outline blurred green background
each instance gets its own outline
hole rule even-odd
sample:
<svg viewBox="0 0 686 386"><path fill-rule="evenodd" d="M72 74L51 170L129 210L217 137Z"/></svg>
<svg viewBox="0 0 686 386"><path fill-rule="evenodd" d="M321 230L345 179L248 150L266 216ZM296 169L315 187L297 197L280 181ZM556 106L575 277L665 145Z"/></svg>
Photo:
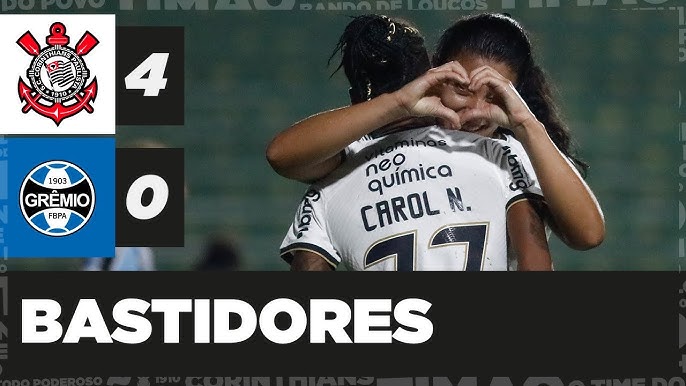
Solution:
<svg viewBox="0 0 686 386"><path fill-rule="evenodd" d="M157 139L172 147L185 147L186 173L189 195L186 205L186 236L184 248L154 248L159 270L189 270L196 262L208 237L216 233L230 237L238 245L243 270L285 270L289 267L278 258L278 248L306 186L277 176L268 166L264 154L267 143L279 131L310 114L348 104L347 84L341 72L330 78L333 67L327 67L327 60L351 15L363 13L351 11L118 11L117 25L184 25L186 37L186 123L185 127L118 127L118 146L143 138ZM533 38L537 56L556 87L560 105L577 141L581 157L592 165L587 180L599 199L607 220L607 236L602 246L586 252L573 251L551 235L551 247L557 270L679 270L677 214L678 169L682 156L678 132L678 88L686 83L684 64L678 64L678 14L674 11L619 11L604 7L525 8L519 7L508 12L525 26ZM383 13L412 20L425 35L428 48L433 46L444 29L465 13L457 11L408 11L405 4L402 10ZM12 260L8 269L78 269L81 262L75 259ZM500 2L489 0L489 11L501 11ZM100 11L115 11L109 4Z"/></svg>

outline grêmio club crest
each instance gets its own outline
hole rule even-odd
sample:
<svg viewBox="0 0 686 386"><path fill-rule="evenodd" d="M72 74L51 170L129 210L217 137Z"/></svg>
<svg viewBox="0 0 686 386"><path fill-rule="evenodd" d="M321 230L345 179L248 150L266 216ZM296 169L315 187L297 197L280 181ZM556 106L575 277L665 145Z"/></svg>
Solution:
<svg viewBox="0 0 686 386"><path fill-rule="evenodd" d="M20 76L18 88L20 100L26 102L21 111L26 114L32 110L45 117L52 119L58 126L65 119L75 115L84 110L91 114L94 110L91 104L95 99L97 92L97 79L93 78L90 83L86 84L90 77L90 73L83 58L100 42L89 32L85 32L73 49L68 46L70 39L66 32L64 24L58 22L51 24L50 33L46 40L48 47L41 48L38 42L29 31L23 34L17 43L24 51L34 57L26 73L29 85Z"/></svg>

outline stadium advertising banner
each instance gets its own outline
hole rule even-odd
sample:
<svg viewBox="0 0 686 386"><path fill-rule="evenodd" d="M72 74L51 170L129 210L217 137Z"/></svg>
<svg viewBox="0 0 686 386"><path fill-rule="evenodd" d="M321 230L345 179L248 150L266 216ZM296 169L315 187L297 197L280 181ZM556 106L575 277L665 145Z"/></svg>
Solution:
<svg viewBox="0 0 686 386"><path fill-rule="evenodd" d="M686 386L686 278L680 272L686 260L686 210L681 200L686 176L686 4L673 0L0 0L0 386L305 386L362 385L395 386Z"/></svg>

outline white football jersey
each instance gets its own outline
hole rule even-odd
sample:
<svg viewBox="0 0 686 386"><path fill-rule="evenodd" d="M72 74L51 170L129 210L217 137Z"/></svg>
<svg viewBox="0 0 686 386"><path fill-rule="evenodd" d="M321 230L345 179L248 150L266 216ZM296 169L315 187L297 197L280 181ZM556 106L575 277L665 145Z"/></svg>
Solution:
<svg viewBox="0 0 686 386"><path fill-rule="evenodd" d="M533 172L525 167L530 162L520 162L527 155L518 147L512 146L505 140L497 140L470 133L443 129L431 126L389 134L380 138L355 142L347 148L345 161L331 174L310 187L298 208L294 221L281 246L281 256L289 262L296 250L309 250L319 255L335 267L342 262L354 270L412 271L418 270L508 270L506 210L516 202L533 197L541 200L542 194Z"/></svg>

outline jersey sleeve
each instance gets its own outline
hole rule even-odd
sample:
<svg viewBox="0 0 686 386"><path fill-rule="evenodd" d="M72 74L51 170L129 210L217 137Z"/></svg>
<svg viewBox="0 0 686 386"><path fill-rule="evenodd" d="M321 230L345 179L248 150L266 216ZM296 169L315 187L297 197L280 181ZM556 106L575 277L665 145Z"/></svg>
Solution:
<svg viewBox="0 0 686 386"><path fill-rule="evenodd" d="M317 254L335 268L337 267L341 260L329 237L324 217L324 199L320 191L312 187L304 196L296 212L294 220L289 229L280 247L280 254L283 259L290 264L296 251L308 251Z"/></svg>
<svg viewBox="0 0 686 386"><path fill-rule="evenodd" d="M343 161L348 158L349 158L359 152L363 149L369 144L372 139L370 135L366 135L361 138L353 142L344 148L341 153L342 153Z"/></svg>
<svg viewBox="0 0 686 386"><path fill-rule="evenodd" d="M504 142L498 142L500 146L496 147L494 153L505 195L506 201L506 210L516 203L523 200L539 200L544 201L544 197L531 163L521 145L512 143L514 140Z"/></svg>

